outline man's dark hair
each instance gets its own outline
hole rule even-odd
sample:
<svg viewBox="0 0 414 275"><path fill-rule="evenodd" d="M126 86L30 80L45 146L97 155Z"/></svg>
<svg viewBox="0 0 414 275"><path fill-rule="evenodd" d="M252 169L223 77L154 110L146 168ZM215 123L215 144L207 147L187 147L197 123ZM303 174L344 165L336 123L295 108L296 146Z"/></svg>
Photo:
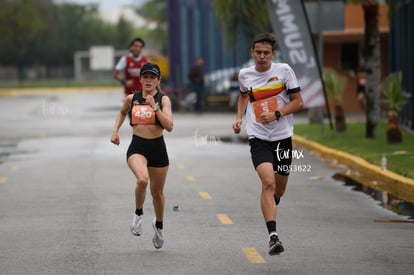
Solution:
<svg viewBox="0 0 414 275"><path fill-rule="evenodd" d="M145 41L143 39L139 38L135 38L129 43L129 47L134 46L132 45L136 42L140 42L142 44L142 48L146 47L145 46Z"/></svg>
<svg viewBox="0 0 414 275"><path fill-rule="evenodd" d="M267 43L271 45L272 47L272 51L275 51L276 49L276 41L275 36L271 33L264 33L257 35L254 39L252 45L252 49L254 49L255 45L255 44L260 43Z"/></svg>

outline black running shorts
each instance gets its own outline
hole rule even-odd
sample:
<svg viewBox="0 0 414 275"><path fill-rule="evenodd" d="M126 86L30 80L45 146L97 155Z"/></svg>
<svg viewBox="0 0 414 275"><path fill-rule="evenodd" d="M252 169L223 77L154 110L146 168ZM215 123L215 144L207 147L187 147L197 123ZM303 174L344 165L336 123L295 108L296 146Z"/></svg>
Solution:
<svg viewBox="0 0 414 275"><path fill-rule="evenodd" d="M151 139L147 139L134 135L133 134L132 140L129 146L127 153L127 160L131 155L135 154L139 154L143 156L147 159L147 167L164 167L169 165L169 160L168 156L165 142L163 136L157 138Z"/></svg>
<svg viewBox="0 0 414 275"><path fill-rule="evenodd" d="M257 138L253 138L249 140L251 156L252 161L255 168L256 169L261 163L268 162L273 164L273 168L275 173L282 175L289 175L290 171L290 166L292 162L292 141L291 137L285 139L277 141L264 141Z"/></svg>

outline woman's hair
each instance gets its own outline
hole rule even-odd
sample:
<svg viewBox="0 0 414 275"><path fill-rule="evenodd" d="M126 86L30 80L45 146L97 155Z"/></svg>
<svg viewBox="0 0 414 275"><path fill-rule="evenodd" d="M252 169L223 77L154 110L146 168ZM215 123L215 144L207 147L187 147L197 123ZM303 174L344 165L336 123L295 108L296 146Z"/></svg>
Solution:
<svg viewBox="0 0 414 275"><path fill-rule="evenodd" d="M267 43L271 45L272 47L272 51L275 51L276 49L276 41L275 36L271 33L264 33L257 35L254 39L252 45L252 49L254 49L255 45L255 44L260 43Z"/></svg>
<svg viewBox="0 0 414 275"><path fill-rule="evenodd" d="M160 83L158 86L157 84L156 90L159 92L163 92L162 87L161 89Z"/></svg>

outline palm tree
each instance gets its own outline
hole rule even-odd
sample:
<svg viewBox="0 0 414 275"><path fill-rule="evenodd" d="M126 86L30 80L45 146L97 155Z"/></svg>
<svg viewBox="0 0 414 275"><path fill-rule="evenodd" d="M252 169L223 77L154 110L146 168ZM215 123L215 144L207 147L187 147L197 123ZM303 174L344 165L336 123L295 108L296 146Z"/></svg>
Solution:
<svg viewBox="0 0 414 275"><path fill-rule="evenodd" d="M335 127L337 132L345 132L347 129L345 120L345 116L342 104L342 93L346 84L346 80L342 77L334 70L330 68L324 68L323 73L323 77L327 93L330 98L333 99L335 108Z"/></svg>
<svg viewBox="0 0 414 275"><path fill-rule="evenodd" d="M347 0L346 2L350 4L361 4L364 12L365 30L364 50L363 52L366 62L366 70L367 74L366 79L366 94L365 92L366 105L365 109L366 113L366 127L365 138L376 138L376 129L378 122L380 119L380 91L379 87L381 76L380 51L380 40L378 26L379 4L379 0ZM395 2L392 0L388 0L388 3Z"/></svg>
<svg viewBox="0 0 414 275"><path fill-rule="evenodd" d="M361 1L364 12L365 28L364 55L366 62L366 70L367 74L366 79L366 135L365 133L366 138L376 138L376 129L378 122L380 119L380 91L379 87L381 74L380 53L380 42L378 26L378 13L379 7L378 0L363 0Z"/></svg>
<svg viewBox="0 0 414 275"><path fill-rule="evenodd" d="M237 37L238 33L244 37L249 41L256 35L259 33L268 32L272 31L267 9L267 0L228 0L224 1L220 0L215 0L214 5L218 22L224 27L226 40L231 45L237 42Z"/></svg>
<svg viewBox="0 0 414 275"><path fill-rule="evenodd" d="M403 92L402 83L402 72L397 72L389 75L382 83L381 88L385 97L388 108L388 115L387 138L387 143L392 144L397 144L402 143L402 134L399 126L397 110L405 103L407 99Z"/></svg>

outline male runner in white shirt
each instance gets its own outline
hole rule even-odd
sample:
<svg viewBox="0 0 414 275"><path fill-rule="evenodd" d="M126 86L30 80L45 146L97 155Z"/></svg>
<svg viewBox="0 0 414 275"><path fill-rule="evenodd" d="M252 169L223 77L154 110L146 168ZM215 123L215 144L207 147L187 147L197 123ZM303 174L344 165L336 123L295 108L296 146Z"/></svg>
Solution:
<svg viewBox="0 0 414 275"><path fill-rule="evenodd" d="M262 183L261 200L261 208L269 234L269 255L277 255L283 252L284 248L278 236L276 229L276 206L285 191L288 179L292 157L293 114L303 108L303 102L298 81L293 71L289 65L284 63L273 63L272 60L276 54L275 48L276 40L272 34L266 33L256 36L252 44L251 55L255 61L255 65L247 68L241 69L239 75L240 95L238 102L237 118L233 125L233 129L236 134L240 132L243 116L246 112L246 129L249 140L252 162Z"/></svg>

